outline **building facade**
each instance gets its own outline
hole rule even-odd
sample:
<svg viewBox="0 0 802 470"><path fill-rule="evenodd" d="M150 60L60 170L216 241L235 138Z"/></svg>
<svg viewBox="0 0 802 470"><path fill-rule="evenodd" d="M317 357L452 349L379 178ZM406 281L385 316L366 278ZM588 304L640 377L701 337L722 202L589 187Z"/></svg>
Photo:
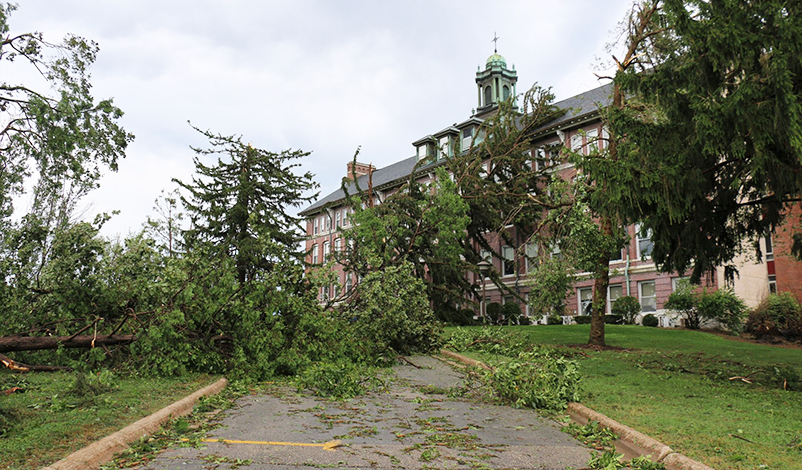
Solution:
<svg viewBox="0 0 802 470"><path fill-rule="evenodd" d="M383 168L375 168L371 165L347 163L346 178L355 176L362 190L370 185L377 205L400 187L416 171L415 178L424 183L431 179L431 169L440 160L468 150L472 144L482 141L481 124L498 110L499 103L516 95L517 73L500 54L495 53L487 59L484 70L476 72L477 107L466 120L413 141L414 154ZM661 273L650 258L652 244L648 234L635 225L628 227L629 243L611 259L607 312L615 299L626 295L638 298L643 314L651 313L658 316L661 326L680 326L680 320L664 310L664 305L682 275ZM556 107L566 111L562 116L536 130L532 136L531 163L535 168L551 165L562 148L567 147L578 152L590 152L595 145L604 145L605 131L598 112L611 102L612 86L605 85L555 103ZM485 302L521 303L521 311L529 315L529 304L518 299L526 299L530 289L532 268L541 256L560 256L559 251L547 252L512 232L512 244L508 245L498 236L490 238L497 256L487 256L503 283L515 296L473 273L465 273L476 286L484 283ZM798 261L775 252L782 245L783 253L789 253L790 242L787 237L766 238L761 245L766 256L761 262L746 258L739 260L740 274L734 285L737 294L751 306L757 305L770 291L802 289L802 270ZM307 262L313 265L324 263L332 253L346 248L340 231L351 223L343 189L337 189L299 213L307 220ZM573 289L566 299L567 322L571 316L587 314L592 298L593 280L589 273L577 273ZM337 282L320 289L320 301L336 299L343 291L348 291L358 281L339 266L334 266ZM705 280L707 287L714 289L724 285L723 272L718 272ZM577 172L567 164L552 168L566 178L573 178ZM351 195L356 192L356 185L352 181L348 190ZM425 165L417 165L422 160L431 161Z"/></svg>

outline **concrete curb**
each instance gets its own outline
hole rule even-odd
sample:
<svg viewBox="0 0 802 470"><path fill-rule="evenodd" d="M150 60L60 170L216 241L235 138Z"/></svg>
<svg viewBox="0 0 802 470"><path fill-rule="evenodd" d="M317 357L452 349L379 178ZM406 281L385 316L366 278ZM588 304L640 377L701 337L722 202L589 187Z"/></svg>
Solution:
<svg viewBox="0 0 802 470"><path fill-rule="evenodd" d="M573 415L577 415L586 419L599 422L602 426L611 430L633 449L641 449L650 455L654 461L662 463L668 468L676 470L715 470L715 469L674 451L668 446L652 438L578 403L569 403L567 411ZM487 370L492 368L479 361L441 348L441 354L455 360L474 367L480 367Z"/></svg>
<svg viewBox="0 0 802 470"><path fill-rule="evenodd" d="M201 397L216 394L222 391L228 384L227 379L223 378L216 382L122 429L71 454L65 458L40 470L91 470L99 468L102 464L111 460L113 456L126 448L134 441L159 429L162 424L172 418L186 415L191 413L194 406Z"/></svg>

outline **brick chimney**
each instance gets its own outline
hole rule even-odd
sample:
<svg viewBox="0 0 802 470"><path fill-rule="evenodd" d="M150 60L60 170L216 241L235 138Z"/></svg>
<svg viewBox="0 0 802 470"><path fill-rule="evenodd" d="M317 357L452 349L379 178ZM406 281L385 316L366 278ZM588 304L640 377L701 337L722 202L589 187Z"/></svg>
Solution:
<svg viewBox="0 0 802 470"><path fill-rule="evenodd" d="M355 165L353 161L349 161L347 166L347 170L346 179L350 180L355 172L357 177L367 175L372 172L375 171L375 167L371 164L359 163L358 161Z"/></svg>

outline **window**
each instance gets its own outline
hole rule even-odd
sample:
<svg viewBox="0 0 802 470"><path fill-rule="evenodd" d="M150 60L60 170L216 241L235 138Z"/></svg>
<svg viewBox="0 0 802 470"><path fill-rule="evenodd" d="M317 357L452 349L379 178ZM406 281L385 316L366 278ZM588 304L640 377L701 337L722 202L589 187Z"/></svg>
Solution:
<svg viewBox="0 0 802 470"><path fill-rule="evenodd" d="M503 268L503 276L510 276L515 275L515 262L514 249L510 246L502 246Z"/></svg>
<svg viewBox="0 0 802 470"><path fill-rule="evenodd" d="M492 89L490 86L486 86L484 90L484 106L490 105L492 101Z"/></svg>
<svg viewBox="0 0 802 470"><path fill-rule="evenodd" d="M576 152L580 152L582 149L582 141L583 139L581 134L577 133L571 136L571 150Z"/></svg>
<svg viewBox="0 0 802 470"><path fill-rule="evenodd" d="M773 242L772 235L768 233L765 237L766 250L765 251L766 257L766 261L770 261L774 260L773 246Z"/></svg>
<svg viewBox="0 0 802 470"><path fill-rule="evenodd" d="M341 225L341 212L337 210L336 215L335 228L339 228Z"/></svg>
<svg viewBox="0 0 802 470"><path fill-rule="evenodd" d="M473 128L469 127L462 130L462 141L461 150L465 151L469 150L472 142L473 134Z"/></svg>
<svg viewBox="0 0 802 470"><path fill-rule="evenodd" d="M610 312L613 304L617 299L623 296L623 287L620 283L616 285L610 285L608 288L608 304L607 311Z"/></svg>
<svg viewBox="0 0 802 470"><path fill-rule="evenodd" d="M607 127L603 127L602 130L601 137L599 143L599 148L601 149L608 148L609 146L609 137L610 139L609 131Z"/></svg>
<svg viewBox="0 0 802 470"><path fill-rule="evenodd" d="M532 241L525 244L525 268L527 273L532 272L537 265L538 246L536 242Z"/></svg>
<svg viewBox="0 0 802 470"><path fill-rule="evenodd" d="M613 251L610 258L610 262L616 262L621 261L623 260L622 249L618 249Z"/></svg>
<svg viewBox="0 0 802 470"><path fill-rule="evenodd" d="M318 218L315 218L313 221L313 234L316 235L319 233L319 222Z"/></svg>
<svg viewBox="0 0 802 470"><path fill-rule="evenodd" d="M770 294L771 293L777 294L777 289L776 274L770 274L772 275L768 275L768 282Z"/></svg>
<svg viewBox="0 0 802 470"><path fill-rule="evenodd" d="M332 221L330 216L326 215L324 216L325 220L325 230L327 231L331 230L332 227L331 226Z"/></svg>
<svg viewBox="0 0 802 470"><path fill-rule="evenodd" d="M578 314L583 315L590 315L592 308L592 300L593 294L592 287L588 287L584 288L578 288L578 305L579 309Z"/></svg>
<svg viewBox="0 0 802 470"><path fill-rule="evenodd" d="M342 226L346 226L350 225L349 216L349 209L346 208L342 210Z"/></svg>
<svg viewBox="0 0 802 470"><path fill-rule="evenodd" d="M589 152L597 152L599 149L598 129L594 129L587 131L586 135L587 139L588 145L587 145Z"/></svg>
<svg viewBox="0 0 802 470"><path fill-rule="evenodd" d="M330 247L330 243L328 242L324 242L323 247L323 261L325 262L329 260L331 253Z"/></svg>
<svg viewBox="0 0 802 470"><path fill-rule="evenodd" d="M312 264L318 264L319 260L319 248L317 244L314 244L312 250Z"/></svg>
<svg viewBox="0 0 802 470"><path fill-rule="evenodd" d="M329 292L330 294L329 286L325 286L321 289L323 289L322 300L324 300L324 301L329 299Z"/></svg>
<svg viewBox="0 0 802 470"><path fill-rule="evenodd" d="M503 88L503 99L506 101L510 96L510 88L506 85L504 85Z"/></svg>
<svg viewBox="0 0 802 470"><path fill-rule="evenodd" d="M352 290L353 286L353 283L351 274L346 274L345 288L345 292L346 294L350 294Z"/></svg>
<svg viewBox="0 0 802 470"><path fill-rule="evenodd" d="M690 278L686 276L687 277L680 277L672 278L672 292L675 292L683 282L688 283Z"/></svg>
<svg viewBox="0 0 802 470"><path fill-rule="evenodd" d="M333 284L332 287L332 298L336 298L338 297L339 289L339 285L337 284Z"/></svg>
<svg viewBox="0 0 802 470"><path fill-rule="evenodd" d="M563 257L563 253L562 255L561 250L559 242L555 242L552 246L551 253L551 258L556 259L562 259Z"/></svg>
<svg viewBox="0 0 802 470"><path fill-rule="evenodd" d="M546 153L546 149L542 147L535 149L535 170L543 170L548 167L550 163Z"/></svg>
<svg viewBox="0 0 802 470"><path fill-rule="evenodd" d="M656 296L655 281L644 281L638 283L639 289L639 294L641 307L641 311L645 313L650 312L654 312L657 310L656 303Z"/></svg>
<svg viewBox="0 0 802 470"><path fill-rule="evenodd" d="M445 136L440 139L439 143L440 149L440 153L437 158L440 159L447 157L452 156L452 147L450 144L450 138L447 136Z"/></svg>
<svg viewBox="0 0 802 470"><path fill-rule="evenodd" d="M651 230L644 228L638 223L635 227L637 240L638 256L639 259L646 259L650 258L654 245L651 239L652 235Z"/></svg>
<svg viewBox="0 0 802 470"><path fill-rule="evenodd" d="M337 238L334 242L334 249L335 253L339 253L341 250L341 238Z"/></svg>

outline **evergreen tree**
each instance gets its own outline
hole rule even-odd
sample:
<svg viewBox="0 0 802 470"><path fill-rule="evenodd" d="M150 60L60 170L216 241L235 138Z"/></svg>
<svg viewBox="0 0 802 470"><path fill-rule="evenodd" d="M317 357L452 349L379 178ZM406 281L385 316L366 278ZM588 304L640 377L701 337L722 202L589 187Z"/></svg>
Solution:
<svg viewBox="0 0 802 470"><path fill-rule="evenodd" d="M691 271L693 281L722 265L729 279L736 273L731 261L749 241L755 242L784 221L790 204L799 202L802 190L802 4L780 0L751 1L733 0L652 0L637 7L629 23L628 42L631 55L621 62L615 78L616 89L621 89L621 103L610 110L611 133L618 137L618 164L604 168L597 166L593 171L613 188L633 218L639 218L652 230L654 245L652 256L664 271Z"/></svg>
<svg viewBox="0 0 802 470"><path fill-rule="evenodd" d="M298 150L287 150L277 153L259 149L243 144L240 137L220 135L194 128L210 140L211 149L192 148L199 155L194 158L197 174L190 183L173 180L190 193L188 197L181 197L192 223L185 240L189 249L202 246L234 260L237 281L242 285L257 278L260 274L271 272L277 260L285 258L299 260L305 255L300 249L304 234L298 218L287 213L288 207L298 207L314 199L317 195L309 193L317 187L310 172L297 176L294 171L300 164L290 162L309 154ZM205 165L198 156L222 154L225 159L219 157L215 165Z"/></svg>

